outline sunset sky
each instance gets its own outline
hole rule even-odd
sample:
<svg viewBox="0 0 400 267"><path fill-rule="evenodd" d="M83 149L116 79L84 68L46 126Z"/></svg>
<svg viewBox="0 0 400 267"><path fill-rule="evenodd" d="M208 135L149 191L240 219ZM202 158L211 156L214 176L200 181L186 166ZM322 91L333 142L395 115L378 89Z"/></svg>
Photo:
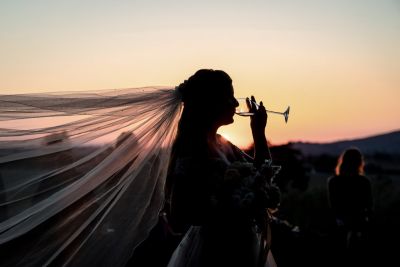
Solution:
<svg viewBox="0 0 400 267"><path fill-rule="evenodd" d="M0 93L13 93L124 88L157 85L176 86L200 68L223 69L232 77L237 98L254 95L271 110L284 111L289 104L292 112L286 125L282 116L270 115L266 134L273 144L281 144L290 141L310 141L325 142L373 135L400 129L400 0L338 0L334 1L312 0L258 0L254 1L230 0L175 1L133 0L129 1L81 0L56 1L52 0L2 0L0 4ZM242 146L251 142L247 118L236 118L233 125L224 128L220 131L235 143Z"/></svg>

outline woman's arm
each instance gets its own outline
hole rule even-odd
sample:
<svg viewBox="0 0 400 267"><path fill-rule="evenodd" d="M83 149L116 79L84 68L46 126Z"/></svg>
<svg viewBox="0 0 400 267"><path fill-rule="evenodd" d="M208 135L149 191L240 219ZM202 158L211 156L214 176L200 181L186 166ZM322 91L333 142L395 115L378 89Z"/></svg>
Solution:
<svg viewBox="0 0 400 267"><path fill-rule="evenodd" d="M252 132L254 143L254 162L255 166L259 166L263 164L267 160L271 160L271 156L265 134L265 129L267 124L267 120L268 116L266 110L261 100L259 107L257 109L255 97L251 95L251 101L247 98L247 103L250 110L254 114L251 118L250 124Z"/></svg>

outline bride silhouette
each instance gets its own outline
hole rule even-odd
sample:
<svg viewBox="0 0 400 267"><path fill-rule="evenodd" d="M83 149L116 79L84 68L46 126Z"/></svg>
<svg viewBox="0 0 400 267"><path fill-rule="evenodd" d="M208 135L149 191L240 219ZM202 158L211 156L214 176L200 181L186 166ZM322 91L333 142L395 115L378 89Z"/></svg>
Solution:
<svg viewBox="0 0 400 267"><path fill-rule="evenodd" d="M250 123L255 145L254 159L216 133L220 126L232 123L238 102L235 98L231 78L221 70L201 69L176 88L143 88L88 92L71 92L13 95L0 95L0 202L0 236L1 266L45 266L52 265L75 266L125 266L132 254L146 238L157 223L160 214L166 214L169 229L182 234L183 238L170 259L168 266L274 266L273 257L269 250L270 236L268 209L276 206L276 189L271 183L271 159L265 135L267 114L262 102L256 104L255 97L246 100L251 113ZM45 146L46 137L58 133L67 133L68 142L59 142ZM109 138L125 132L123 137L100 146L97 140Z"/></svg>
<svg viewBox="0 0 400 267"><path fill-rule="evenodd" d="M271 160L266 138L264 133L267 121L267 114L261 101L258 109L253 98L247 101L251 112L256 113L251 119L251 127L255 145L255 154L252 158L218 134L217 130L221 126L233 123L233 117L238 103L234 96L234 91L231 78L221 70L201 69L177 88L182 95L184 107L180 121L176 140L174 144L167 185L169 221L174 231L186 233L167 266L265 266L268 251L263 238L266 230L265 221L257 221L260 212L267 216L268 200L268 190L272 189L262 182L257 188L256 182L244 186L240 172L247 168L261 167L265 161ZM228 177L231 175L240 177Z"/></svg>

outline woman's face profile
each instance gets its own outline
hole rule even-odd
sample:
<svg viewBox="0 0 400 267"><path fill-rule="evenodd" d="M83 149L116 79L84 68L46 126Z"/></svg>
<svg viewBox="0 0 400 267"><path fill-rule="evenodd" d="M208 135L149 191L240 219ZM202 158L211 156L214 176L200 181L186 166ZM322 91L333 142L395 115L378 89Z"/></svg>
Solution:
<svg viewBox="0 0 400 267"><path fill-rule="evenodd" d="M201 69L194 74L184 83L182 88L184 95L184 103L193 116L202 122L217 128L221 126L233 123L233 117L235 114L235 109L239 104L234 96L234 90L232 84L232 79L224 72L220 70L205 69Z"/></svg>
<svg viewBox="0 0 400 267"><path fill-rule="evenodd" d="M234 96L234 91L233 87L231 83L230 83L220 88L220 92L215 95L216 98L214 104L215 113L217 122L218 122L219 126L224 125L230 124L234 122L233 116L235 115L235 110L236 108L239 104L235 97Z"/></svg>

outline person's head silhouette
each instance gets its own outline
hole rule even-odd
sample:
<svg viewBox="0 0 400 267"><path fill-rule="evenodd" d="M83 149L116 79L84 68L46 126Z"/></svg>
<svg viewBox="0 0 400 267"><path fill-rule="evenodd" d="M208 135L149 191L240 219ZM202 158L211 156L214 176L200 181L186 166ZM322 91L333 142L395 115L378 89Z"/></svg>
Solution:
<svg viewBox="0 0 400 267"><path fill-rule="evenodd" d="M221 70L201 69L177 87L177 89L182 95L182 100L184 103L184 110L182 115L182 119L189 119L199 126L217 128L223 125L229 124L233 122L233 116L238 103L234 96L232 81L228 74Z"/></svg>
<svg viewBox="0 0 400 267"><path fill-rule="evenodd" d="M359 149L355 147L352 147L346 150L345 150L339 158L338 163L336 169L336 174L339 175L352 175L363 174L364 170L364 163L363 156Z"/></svg>

